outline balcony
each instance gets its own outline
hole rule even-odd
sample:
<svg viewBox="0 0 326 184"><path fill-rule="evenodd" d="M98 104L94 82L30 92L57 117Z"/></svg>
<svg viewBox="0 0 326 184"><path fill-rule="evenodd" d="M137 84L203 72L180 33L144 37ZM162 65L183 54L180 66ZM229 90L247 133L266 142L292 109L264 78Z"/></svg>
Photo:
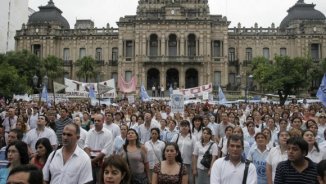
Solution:
<svg viewBox="0 0 326 184"><path fill-rule="evenodd" d="M252 64L252 60L244 60L243 62L243 66L246 67L247 67L247 66Z"/></svg>
<svg viewBox="0 0 326 184"><path fill-rule="evenodd" d="M105 64L104 60L96 60L95 63L100 66L104 66L104 62Z"/></svg>
<svg viewBox="0 0 326 184"><path fill-rule="evenodd" d="M239 61L237 60L229 60L228 63L229 66L238 66L239 65Z"/></svg>
<svg viewBox="0 0 326 184"><path fill-rule="evenodd" d="M169 64L169 63L173 64L177 63L184 64L182 63L193 64L202 64L204 61L204 57L202 56L147 56L143 61L143 62L148 64L159 63L164 63Z"/></svg>
<svg viewBox="0 0 326 184"><path fill-rule="evenodd" d="M109 60L108 65L111 66L118 66L118 60Z"/></svg>
<svg viewBox="0 0 326 184"><path fill-rule="evenodd" d="M72 60L63 60L63 66L68 67L72 67L72 62L73 64Z"/></svg>

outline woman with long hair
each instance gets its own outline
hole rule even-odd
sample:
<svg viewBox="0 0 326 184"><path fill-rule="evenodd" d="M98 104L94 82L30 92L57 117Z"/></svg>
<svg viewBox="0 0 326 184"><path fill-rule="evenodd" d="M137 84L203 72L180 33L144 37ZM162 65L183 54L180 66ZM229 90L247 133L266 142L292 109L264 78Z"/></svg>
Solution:
<svg viewBox="0 0 326 184"><path fill-rule="evenodd" d="M313 161L313 162L318 163L322 160L326 159L326 153L320 150L318 144L317 145L315 134L310 130L305 130L303 133L303 138L308 144L308 150L307 157Z"/></svg>
<svg viewBox="0 0 326 184"><path fill-rule="evenodd" d="M172 142L175 142L179 146L182 158L183 158L183 163L187 168L187 172L189 176L189 183L191 184L193 183L192 168L192 154L194 150L195 140L192 136L191 133L190 126L190 122L186 120L184 120L180 122L180 133L173 136L175 137L172 138Z"/></svg>
<svg viewBox="0 0 326 184"><path fill-rule="evenodd" d="M145 146L141 145L137 131L133 129L129 129L127 133L127 136L126 141L123 147L124 151L123 156L126 160L129 166L129 168L132 168L131 179L131 183L134 184L145 184L150 183L149 178L150 180L149 164L148 160L147 153Z"/></svg>
<svg viewBox="0 0 326 184"><path fill-rule="evenodd" d="M109 157L104 159L101 169L100 176L100 184L129 184L131 175L130 176L130 171L128 166L125 160L121 157L117 155L113 155Z"/></svg>
<svg viewBox="0 0 326 184"><path fill-rule="evenodd" d="M21 141L15 141L8 145L8 146L6 149L6 158L8 161L9 162L6 168L1 168L0 171L0 184L6 184L7 178L10 171L18 166L28 164L29 162L28 148L26 143Z"/></svg>
<svg viewBox="0 0 326 184"><path fill-rule="evenodd" d="M52 146L48 138L42 138L37 141L35 146L36 152L35 156L31 159L30 163L36 166L37 168L42 169L44 166L47 160L49 155L53 150Z"/></svg>
<svg viewBox="0 0 326 184"><path fill-rule="evenodd" d="M197 140L195 141L200 141L202 136L202 130L204 126L203 122L203 118L201 116L197 115L196 114L192 120L192 128L191 133L192 131L192 136Z"/></svg>
<svg viewBox="0 0 326 184"><path fill-rule="evenodd" d="M209 176L211 167L218 155L217 154L217 150L218 152L217 146L213 140L212 139L212 130L209 128L204 128L203 131L201 140L196 142L195 147L193 154L193 161L192 165L193 169L192 170L196 180L196 183L205 184L209 184L210 182L210 178ZM201 164L201 160L202 160L204 155L207 151L212 155L212 159L210 164L209 167L207 167Z"/></svg>
<svg viewBox="0 0 326 184"><path fill-rule="evenodd" d="M162 153L165 146L165 144L164 142L160 140L160 132L159 128L155 128L157 127L151 129L151 139L145 143L145 146L147 150L148 160L149 161L150 177L151 178L153 171L154 165L161 161L162 161Z"/></svg>
<svg viewBox="0 0 326 184"><path fill-rule="evenodd" d="M221 138L221 139L218 145L218 155L219 157L223 157L227 155L228 153L227 146L228 138L232 135L233 131L233 127L231 126L227 126L225 129L225 136Z"/></svg>
<svg viewBox="0 0 326 184"><path fill-rule="evenodd" d="M113 143L114 147L113 154L121 154L123 150L123 146L125 143L127 135L128 127L126 124L124 124L120 126L120 135L114 138L114 145Z"/></svg>
<svg viewBox="0 0 326 184"><path fill-rule="evenodd" d="M177 144L175 143L167 143L163 151L163 161L158 163L155 165L153 174L152 179L152 184L188 184L188 177L187 170L183 162L181 155L181 153Z"/></svg>
<svg viewBox="0 0 326 184"><path fill-rule="evenodd" d="M278 135L279 145L271 149L270 152L267 157L266 164L266 170L267 182L268 184L272 184L274 180L277 165L282 161L283 161L287 160L288 156L287 155L287 141L290 137L290 136L289 132L285 131L280 131Z"/></svg>

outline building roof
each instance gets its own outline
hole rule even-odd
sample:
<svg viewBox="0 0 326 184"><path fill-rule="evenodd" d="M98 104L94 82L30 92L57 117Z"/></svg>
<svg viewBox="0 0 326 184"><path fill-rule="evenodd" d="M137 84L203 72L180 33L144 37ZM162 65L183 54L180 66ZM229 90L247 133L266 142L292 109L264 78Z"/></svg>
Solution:
<svg viewBox="0 0 326 184"><path fill-rule="evenodd" d="M45 6L40 6L39 8L40 10L39 11L34 13L30 16L28 21L28 25L39 25L46 24L57 25L63 28L64 29L70 29L70 26L67 20L61 15L62 13L62 11L54 5L53 1L51 0L49 0L48 4Z"/></svg>
<svg viewBox="0 0 326 184"><path fill-rule="evenodd" d="M282 21L280 25L280 28L287 28L290 24L290 22L297 20L326 20L325 15L319 11L314 9L315 5L316 4L307 4L303 1L305 0L298 0L296 4L288 10L288 14Z"/></svg>

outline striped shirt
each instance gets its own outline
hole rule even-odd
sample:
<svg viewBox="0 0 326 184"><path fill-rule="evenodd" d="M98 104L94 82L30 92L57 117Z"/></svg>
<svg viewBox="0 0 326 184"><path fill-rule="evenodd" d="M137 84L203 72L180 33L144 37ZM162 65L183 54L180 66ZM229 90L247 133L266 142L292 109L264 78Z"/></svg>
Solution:
<svg viewBox="0 0 326 184"><path fill-rule="evenodd" d="M58 119L55 123L56 127L56 131L55 131L57 136L58 144L58 145L62 145L62 135L64 127L69 124L72 123L72 119L68 117L67 118L62 120L63 119Z"/></svg>
<svg viewBox="0 0 326 184"><path fill-rule="evenodd" d="M317 167L316 163L312 162L309 158L305 157L305 159L309 162L308 166L305 170L300 173L292 166L290 161L288 160L280 162L278 166L277 165L276 173L274 181L274 184L308 184L306 183L313 184L318 184L317 175Z"/></svg>

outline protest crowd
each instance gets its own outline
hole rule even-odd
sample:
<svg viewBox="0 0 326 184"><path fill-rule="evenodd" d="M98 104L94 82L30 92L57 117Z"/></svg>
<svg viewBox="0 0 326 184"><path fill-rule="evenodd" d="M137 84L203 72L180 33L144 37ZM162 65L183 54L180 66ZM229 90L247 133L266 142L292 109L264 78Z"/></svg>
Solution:
<svg viewBox="0 0 326 184"><path fill-rule="evenodd" d="M130 104L126 98L108 105L98 105L92 106L87 102L79 102L67 101L49 105L30 101L15 101L9 102L1 101L0 152L0 183L12 183L19 173L27 173L29 183L80 184L89 183L158 184L171 183L194 184L238 184L245 183L249 184L314 183L326 183L326 116L325 109L321 103L290 103L286 105L267 103L241 103L229 105L219 105L206 102L191 103L184 105L184 113L173 112L170 102L163 99L152 100L147 102L137 100Z"/></svg>

